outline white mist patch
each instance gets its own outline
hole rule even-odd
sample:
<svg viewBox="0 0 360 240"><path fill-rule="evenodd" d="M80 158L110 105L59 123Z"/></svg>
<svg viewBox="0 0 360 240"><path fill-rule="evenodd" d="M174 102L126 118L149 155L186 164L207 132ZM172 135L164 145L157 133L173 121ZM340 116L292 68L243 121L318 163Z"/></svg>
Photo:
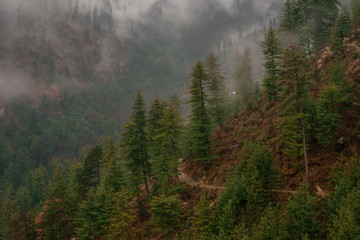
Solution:
<svg viewBox="0 0 360 240"><path fill-rule="evenodd" d="M31 96L34 92L35 91L34 84L29 78L27 78L25 74L21 72L12 72L0 69L0 99L4 100L5 101L11 101L21 96Z"/></svg>

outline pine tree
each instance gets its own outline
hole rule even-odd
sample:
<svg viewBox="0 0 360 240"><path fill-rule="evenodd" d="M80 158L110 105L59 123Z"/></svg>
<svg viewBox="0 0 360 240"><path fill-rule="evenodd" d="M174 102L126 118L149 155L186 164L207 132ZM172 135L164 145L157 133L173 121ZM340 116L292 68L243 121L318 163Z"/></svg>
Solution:
<svg viewBox="0 0 360 240"><path fill-rule="evenodd" d="M298 18L296 6L296 2L293 0L286 0L286 1L284 4L281 21L280 22L280 30L288 32L292 32L296 30L298 26Z"/></svg>
<svg viewBox="0 0 360 240"><path fill-rule="evenodd" d="M316 219L316 215L314 203L314 198L309 194L308 187L304 182L298 190L289 201L285 219L284 224L286 235L286 239L302 240L302 239L307 233L310 239L316 237L319 231L319 227L318 223Z"/></svg>
<svg viewBox="0 0 360 240"><path fill-rule="evenodd" d="M111 137L108 141L104 154L103 158L101 162L103 166L104 171L104 175L103 184L105 188L105 191L110 192L117 192L123 184L122 177L120 162L116 145L114 143L114 139Z"/></svg>
<svg viewBox="0 0 360 240"><path fill-rule="evenodd" d="M332 31L331 42L331 50L336 53L341 53L345 50L346 46L345 47L346 39L350 39L351 33L351 23L350 14L348 11L346 7L343 7L342 11L338 18L337 18Z"/></svg>
<svg viewBox="0 0 360 240"><path fill-rule="evenodd" d="M355 28L360 24L360 1L358 0L351 0L351 25L354 29Z"/></svg>
<svg viewBox="0 0 360 240"><path fill-rule="evenodd" d="M150 142L150 146L155 144L154 139L159 133L161 127L160 120L163 116L167 105L166 101L162 100L158 98L155 98L155 99L151 104L150 108L148 112L147 126L147 130Z"/></svg>
<svg viewBox="0 0 360 240"><path fill-rule="evenodd" d="M341 122L341 118L340 114L341 104L346 101L346 97L343 95L340 87L334 84L328 84L322 89L319 94L319 98L317 104L317 108L318 116L320 124L319 125L319 132L317 137L319 142L323 145L327 145L333 140L336 135L336 129L340 126Z"/></svg>
<svg viewBox="0 0 360 240"><path fill-rule="evenodd" d="M360 207L360 192L358 189L354 189L341 204L338 210L332 225L329 232L329 239L332 240L354 239L358 239L360 235L360 219L359 215Z"/></svg>
<svg viewBox="0 0 360 240"><path fill-rule="evenodd" d="M35 225L33 220L34 216L33 212L30 210L31 200L29 191L25 187L21 186L16 193L14 207L13 212L10 217L5 226L5 239L36 239Z"/></svg>
<svg viewBox="0 0 360 240"><path fill-rule="evenodd" d="M258 225L254 227L255 231L254 232L254 239L259 240L263 240L278 239L280 234L280 216L278 207L274 207L270 203L267 208L265 210L260 220Z"/></svg>
<svg viewBox="0 0 360 240"><path fill-rule="evenodd" d="M194 211L195 213L193 218L194 238L197 239L202 240L215 238L214 237L215 230L214 221L215 223L213 207L210 206L211 201L207 198L207 194L205 193L201 195L200 199L196 205Z"/></svg>
<svg viewBox="0 0 360 240"><path fill-rule="evenodd" d="M334 191L330 196L328 200L328 213L330 220L334 220L336 218L338 209L339 209L342 203L354 189L358 189L358 186L360 186L360 160L355 158L350 160L347 164L338 166L334 171L335 173L332 180L335 184Z"/></svg>
<svg viewBox="0 0 360 240"><path fill-rule="evenodd" d="M103 152L101 147L97 145L92 149L90 150L84 161L83 166L77 169L76 176L76 184L77 182L76 191L78 195L79 195L81 199L85 198L88 192L91 187L94 187L100 184L100 163L102 159L103 155Z"/></svg>
<svg viewBox="0 0 360 240"><path fill-rule="evenodd" d="M222 66L218 57L212 52L210 52L206 59L205 64L205 68L208 78L209 84L208 82L209 100L209 110L211 118L216 125L223 127L224 121L227 114L227 94L226 94L224 81L225 79L223 71Z"/></svg>
<svg viewBox="0 0 360 240"><path fill-rule="evenodd" d="M131 225L134 219L130 205L131 198L129 193L123 188L115 194L111 202L111 210L109 214L109 219L108 224L106 227L108 239L119 239L123 240L132 239L132 232L133 230Z"/></svg>
<svg viewBox="0 0 360 240"><path fill-rule="evenodd" d="M153 223L155 227L154 230L161 232L166 236L180 226L180 215L182 210L181 206L182 202L178 199L176 195L168 196L163 194L158 197L154 197L150 204L151 206L151 212L154 217Z"/></svg>
<svg viewBox="0 0 360 240"><path fill-rule="evenodd" d="M69 240L73 236L74 230L73 219L72 219L74 211L73 207L74 205L71 198L68 186L66 175L66 166L57 164L54 175L47 189L46 194L46 201L41 212L35 221L37 226L38 238L46 240L55 239L60 239Z"/></svg>
<svg viewBox="0 0 360 240"><path fill-rule="evenodd" d="M217 226L219 233L218 232L219 239L225 239L229 236L233 229L237 218L236 214L232 200L229 200L226 205L222 208L221 214L218 214L217 219Z"/></svg>
<svg viewBox="0 0 360 240"><path fill-rule="evenodd" d="M183 129L184 127L182 121L181 115L178 107L176 107L174 103L170 103L164 113L163 117L160 121L162 128L161 132L165 140L168 145L163 146L168 147L172 155L169 168L171 173L172 172L175 176L179 186L178 169L178 161L181 151L181 143L183 136Z"/></svg>
<svg viewBox="0 0 360 240"><path fill-rule="evenodd" d="M282 94L282 121L280 126L281 136L287 147L282 151L287 154L294 157L299 157L303 155L307 182L310 188L310 183L308 166L307 147L307 141L305 129L306 127L305 116L305 112L304 108L306 104L306 100L309 96L308 88L309 84L306 71L308 65L307 60L302 50L297 45L292 45L289 49L285 50L281 67L280 80L281 78L281 85L283 89Z"/></svg>
<svg viewBox="0 0 360 240"><path fill-rule="evenodd" d="M191 112L189 128L190 126L190 138L191 144L190 149L195 154L194 161L202 162L206 165L210 165L210 161L213 157L210 152L212 149L212 143L210 139L211 131L211 126L206 105L207 99L207 95L205 91L205 87L208 78L204 70L204 66L201 62L197 62L193 68L193 72L191 73L192 81L190 88L190 93L191 95L189 103L190 103L192 111Z"/></svg>
<svg viewBox="0 0 360 240"><path fill-rule="evenodd" d="M104 228L108 217L106 215L103 204L95 193L95 191L89 191L85 200L82 201L79 206L75 216L74 217L75 230L77 239L97 239L101 237L105 233Z"/></svg>
<svg viewBox="0 0 360 240"><path fill-rule="evenodd" d="M150 144L150 153L152 160L153 165L152 173L154 180L153 187L153 191L156 195L159 188L163 188L168 189L169 185L168 182L170 175L170 168L169 164L171 159L171 143L164 134L164 127L162 122L167 106L167 102L156 98L152 103L149 111L148 122L148 129Z"/></svg>
<svg viewBox="0 0 360 240"><path fill-rule="evenodd" d="M275 108L276 110L279 87L279 60L281 57L281 49L280 42L274 29L270 28L268 31L262 44L263 52L266 62L264 63L266 74L264 81L265 91L269 100L271 101L274 100L275 104Z"/></svg>
<svg viewBox="0 0 360 240"><path fill-rule="evenodd" d="M132 108L133 112L130 118L131 122L126 125L122 136L122 140L123 152L125 157L128 161L128 166L132 173L132 183L134 188L138 189L140 174L142 175L143 181L147 194L149 194L149 189L147 181L150 176L150 165L148 151L147 138L147 134L145 130L146 124L146 110L144 101L142 95L138 91Z"/></svg>

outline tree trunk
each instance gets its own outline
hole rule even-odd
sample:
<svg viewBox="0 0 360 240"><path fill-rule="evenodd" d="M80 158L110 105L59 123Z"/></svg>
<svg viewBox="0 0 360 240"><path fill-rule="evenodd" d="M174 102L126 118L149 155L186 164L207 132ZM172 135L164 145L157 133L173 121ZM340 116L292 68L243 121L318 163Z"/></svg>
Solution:
<svg viewBox="0 0 360 240"><path fill-rule="evenodd" d="M301 121L302 135L303 143L304 159L305 171L306 175L306 179L308 186L309 190L311 191L310 179L309 177L308 160L307 154L306 141L305 126L304 122L304 118L302 117L301 116ZM303 111L301 95L299 95L299 104L300 112L303 116Z"/></svg>

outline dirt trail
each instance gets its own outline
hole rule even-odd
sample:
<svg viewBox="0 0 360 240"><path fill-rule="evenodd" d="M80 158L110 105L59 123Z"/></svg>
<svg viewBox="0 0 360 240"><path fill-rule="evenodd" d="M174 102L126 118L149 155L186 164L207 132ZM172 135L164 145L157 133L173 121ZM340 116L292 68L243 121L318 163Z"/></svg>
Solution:
<svg viewBox="0 0 360 240"><path fill-rule="evenodd" d="M197 186L201 188L212 189L214 189L221 190L225 188L221 186L218 186L210 185L199 182L196 181L187 175L182 171L180 171L180 176L179 174L180 181L181 181L191 186Z"/></svg>
<svg viewBox="0 0 360 240"><path fill-rule="evenodd" d="M222 190L226 188L222 186L217 186L205 184L201 182L196 181L189 176L185 173L184 174L182 163L182 159L180 159L179 162L180 167L179 170L179 177L180 181L185 183L186 184L191 186L195 186L212 190ZM296 191L292 190L276 189L278 190L271 190L272 192L279 193L285 193L290 194L292 195L296 193ZM316 186L316 189L315 194L319 196L326 197L329 195L320 188L321 187Z"/></svg>

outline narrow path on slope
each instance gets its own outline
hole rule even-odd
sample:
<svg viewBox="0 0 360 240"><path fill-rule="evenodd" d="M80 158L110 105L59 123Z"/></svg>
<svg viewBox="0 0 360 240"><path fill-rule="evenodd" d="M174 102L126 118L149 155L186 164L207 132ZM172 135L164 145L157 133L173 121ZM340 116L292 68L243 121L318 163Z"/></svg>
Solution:
<svg viewBox="0 0 360 240"><path fill-rule="evenodd" d="M204 188L212 190L222 190L226 188L222 186L217 186L205 184L201 182L196 181L185 173L184 173L182 165L182 159L179 159L180 166L179 171L179 177L180 181L190 186L197 186L201 188ZM277 190L269 190L276 193L285 193L293 195L297 192L293 190L275 189ZM326 197L328 196L328 193L324 192L319 186L316 186L316 190L315 194L319 196Z"/></svg>
<svg viewBox="0 0 360 240"><path fill-rule="evenodd" d="M181 181L191 186L199 186L201 188L212 189L216 189L221 190L219 189L223 189L226 187L210 185L201 183L196 181L187 175L182 171L180 171L180 176L179 174L180 181Z"/></svg>

